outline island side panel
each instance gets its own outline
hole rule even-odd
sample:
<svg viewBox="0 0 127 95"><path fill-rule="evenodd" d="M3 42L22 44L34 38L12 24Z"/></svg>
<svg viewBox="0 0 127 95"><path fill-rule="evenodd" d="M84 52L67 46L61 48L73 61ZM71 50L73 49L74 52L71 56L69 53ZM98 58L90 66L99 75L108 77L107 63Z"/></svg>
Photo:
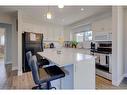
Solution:
<svg viewBox="0 0 127 95"><path fill-rule="evenodd" d="M73 87L74 83L73 85L74 81L73 79L74 79L73 75L74 77L73 73L74 75L73 71L74 73L73 68L73 64L65 66L64 65L64 69L69 73L65 74L65 77L61 79L61 89L73 89L74 85Z"/></svg>
<svg viewBox="0 0 127 95"><path fill-rule="evenodd" d="M95 71L95 59L93 58L94 59L83 61L85 62L80 62L75 64L74 67L74 89L95 89L95 81L96 83L95 74L96 76Z"/></svg>

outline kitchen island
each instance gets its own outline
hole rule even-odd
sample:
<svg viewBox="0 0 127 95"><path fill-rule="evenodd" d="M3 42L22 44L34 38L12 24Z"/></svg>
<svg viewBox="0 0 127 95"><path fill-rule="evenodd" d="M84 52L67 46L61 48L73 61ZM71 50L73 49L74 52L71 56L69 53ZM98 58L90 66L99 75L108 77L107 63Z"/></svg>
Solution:
<svg viewBox="0 0 127 95"><path fill-rule="evenodd" d="M61 48L57 49L56 48L52 49L44 49L44 51L42 52L38 52L39 55L49 60L50 62L55 64L59 66L59 67L63 67L68 73L69 74L66 74L64 78L57 80L53 81L52 84L53 85L59 89L95 89L95 57L90 55L85 54L77 51L75 49L69 48Z"/></svg>

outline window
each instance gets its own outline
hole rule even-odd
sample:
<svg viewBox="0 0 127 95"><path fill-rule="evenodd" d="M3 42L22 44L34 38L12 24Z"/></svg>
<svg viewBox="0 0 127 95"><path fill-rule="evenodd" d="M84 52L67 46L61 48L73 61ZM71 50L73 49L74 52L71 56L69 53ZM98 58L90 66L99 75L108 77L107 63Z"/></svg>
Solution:
<svg viewBox="0 0 127 95"><path fill-rule="evenodd" d="M92 31L85 31L87 32L76 33L76 40L77 42L90 41L92 40Z"/></svg>
<svg viewBox="0 0 127 95"><path fill-rule="evenodd" d="M0 37L0 44L3 45L5 44L5 39L4 35Z"/></svg>
<svg viewBox="0 0 127 95"><path fill-rule="evenodd" d="M83 42L83 39L84 33L77 33L76 36L76 41L79 42Z"/></svg>
<svg viewBox="0 0 127 95"><path fill-rule="evenodd" d="M85 40L86 41L91 41L92 39L92 31L88 31L84 33L85 37L84 36Z"/></svg>

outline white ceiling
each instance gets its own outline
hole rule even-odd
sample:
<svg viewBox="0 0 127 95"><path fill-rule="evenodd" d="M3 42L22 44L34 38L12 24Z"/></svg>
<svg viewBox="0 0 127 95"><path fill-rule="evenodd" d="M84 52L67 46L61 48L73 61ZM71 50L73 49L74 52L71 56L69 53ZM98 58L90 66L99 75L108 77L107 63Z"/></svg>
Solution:
<svg viewBox="0 0 127 95"><path fill-rule="evenodd" d="M49 10L52 14L53 18L51 20L47 20L46 18L46 14L48 11L48 6L31 6L27 7L29 6L21 7L22 6L18 7L12 7L14 6L8 7L4 6L0 6L0 13L8 14L13 15L18 9L22 9L23 14L23 18L24 22L39 23L46 23L44 22L50 23L62 25L68 25L76 22L77 21L84 19L90 16L103 13L111 11L111 6L66 6L62 9L60 9L56 6L51 6L50 5ZM82 8L84 8L84 11L79 10Z"/></svg>

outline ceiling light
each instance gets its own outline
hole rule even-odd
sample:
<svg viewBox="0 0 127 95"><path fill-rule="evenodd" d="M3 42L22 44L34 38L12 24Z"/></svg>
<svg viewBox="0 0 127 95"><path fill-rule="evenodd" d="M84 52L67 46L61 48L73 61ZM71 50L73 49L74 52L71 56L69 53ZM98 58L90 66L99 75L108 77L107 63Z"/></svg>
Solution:
<svg viewBox="0 0 127 95"><path fill-rule="evenodd" d="M52 17L51 13L49 11L47 14L47 19L51 19Z"/></svg>
<svg viewBox="0 0 127 95"><path fill-rule="evenodd" d="M84 8L79 9L82 11L84 11Z"/></svg>
<svg viewBox="0 0 127 95"><path fill-rule="evenodd" d="M58 3L58 8L64 8L63 0L58 0L57 5Z"/></svg>
<svg viewBox="0 0 127 95"><path fill-rule="evenodd" d="M64 8L64 6L61 2L58 6L58 8Z"/></svg>

